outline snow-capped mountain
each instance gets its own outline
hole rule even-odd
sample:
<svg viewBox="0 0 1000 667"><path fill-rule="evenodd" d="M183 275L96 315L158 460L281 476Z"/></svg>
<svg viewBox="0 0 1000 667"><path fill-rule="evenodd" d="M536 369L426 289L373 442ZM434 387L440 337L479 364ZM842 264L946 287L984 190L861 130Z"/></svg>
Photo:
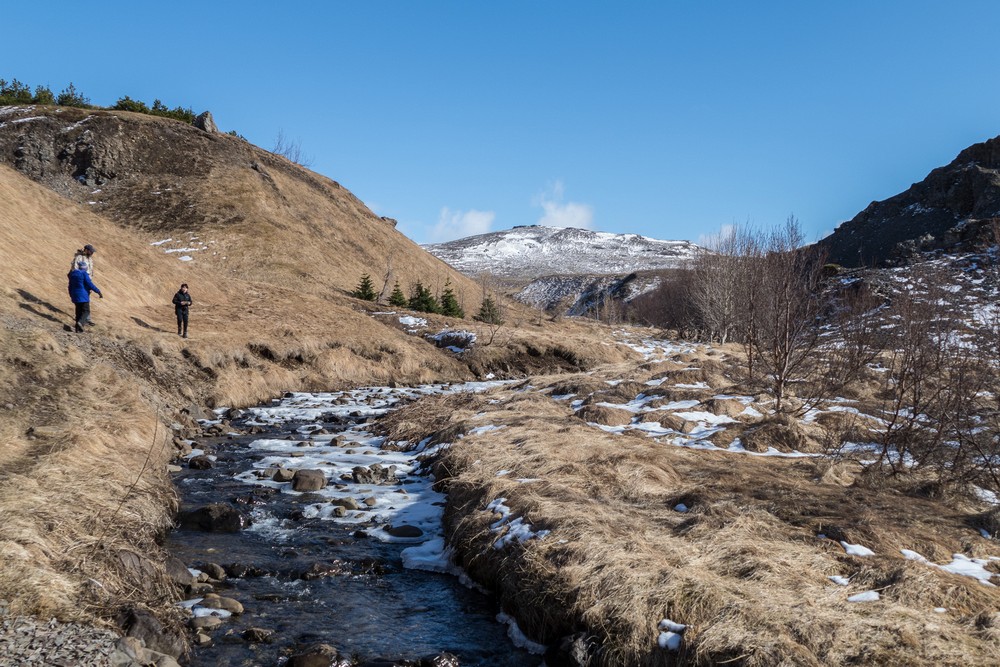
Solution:
<svg viewBox="0 0 1000 667"><path fill-rule="evenodd" d="M528 280L551 275L621 275L635 272L678 267L698 250L698 246L686 241L664 241L633 234L617 234L580 229L537 226L519 226L509 230L473 236L444 243L424 245L424 248L466 275L474 276L485 273L509 279Z"/></svg>

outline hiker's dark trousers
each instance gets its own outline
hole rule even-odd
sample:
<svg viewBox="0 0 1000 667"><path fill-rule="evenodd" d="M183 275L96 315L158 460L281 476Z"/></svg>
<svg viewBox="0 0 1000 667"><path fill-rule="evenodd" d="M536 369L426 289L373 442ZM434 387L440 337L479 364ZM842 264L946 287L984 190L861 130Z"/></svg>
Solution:
<svg viewBox="0 0 1000 667"><path fill-rule="evenodd" d="M83 326L90 321L90 302L83 302L81 303L75 303L75 329L78 333L83 330Z"/></svg>
<svg viewBox="0 0 1000 667"><path fill-rule="evenodd" d="M177 307L175 310L177 321L178 334L186 333L188 328L188 321L189 309Z"/></svg>

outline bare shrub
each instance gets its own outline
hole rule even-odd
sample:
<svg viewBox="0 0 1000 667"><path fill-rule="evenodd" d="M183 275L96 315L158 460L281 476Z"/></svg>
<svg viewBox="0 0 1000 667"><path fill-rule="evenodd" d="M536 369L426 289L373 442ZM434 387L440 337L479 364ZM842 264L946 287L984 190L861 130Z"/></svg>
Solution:
<svg viewBox="0 0 1000 667"><path fill-rule="evenodd" d="M282 156L295 163L307 168L311 166L313 162L312 158L303 153L300 140L291 140L285 137L283 130L279 129L275 144L271 151L273 154Z"/></svg>

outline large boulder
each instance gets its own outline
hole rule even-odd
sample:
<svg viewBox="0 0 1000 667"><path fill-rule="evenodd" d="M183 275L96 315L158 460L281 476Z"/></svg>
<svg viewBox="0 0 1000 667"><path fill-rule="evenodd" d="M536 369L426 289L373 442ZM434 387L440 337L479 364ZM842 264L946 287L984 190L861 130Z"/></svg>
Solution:
<svg viewBox="0 0 1000 667"><path fill-rule="evenodd" d="M211 112L206 110L196 117L193 123L194 126L208 133L218 133L219 129L215 123Z"/></svg>
<svg viewBox="0 0 1000 667"><path fill-rule="evenodd" d="M307 492L322 490L327 484L327 480L325 475L322 470L314 470L297 470L292 479L292 487L294 491Z"/></svg>

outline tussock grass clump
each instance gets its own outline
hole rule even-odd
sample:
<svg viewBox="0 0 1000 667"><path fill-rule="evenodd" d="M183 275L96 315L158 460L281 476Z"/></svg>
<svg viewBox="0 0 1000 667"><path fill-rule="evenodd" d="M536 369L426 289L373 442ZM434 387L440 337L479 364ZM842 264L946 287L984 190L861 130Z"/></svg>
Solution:
<svg viewBox="0 0 1000 667"><path fill-rule="evenodd" d="M822 451L822 447L813 434L808 432L801 422L788 415L778 414L770 417L745 431L741 437L741 441L747 450L755 452L766 452L770 447L780 452L817 452Z"/></svg>
<svg viewBox="0 0 1000 667"><path fill-rule="evenodd" d="M576 414L581 419L586 422L591 422L609 426L623 426L631 423L634 415L629 411L624 409L590 404L583 406Z"/></svg>
<svg viewBox="0 0 1000 667"><path fill-rule="evenodd" d="M639 417L640 421L650 423L654 422L660 424L662 427L671 429L684 434L690 433L697 427L696 423L687 420L670 411L658 410L642 413Z"/></svg>

